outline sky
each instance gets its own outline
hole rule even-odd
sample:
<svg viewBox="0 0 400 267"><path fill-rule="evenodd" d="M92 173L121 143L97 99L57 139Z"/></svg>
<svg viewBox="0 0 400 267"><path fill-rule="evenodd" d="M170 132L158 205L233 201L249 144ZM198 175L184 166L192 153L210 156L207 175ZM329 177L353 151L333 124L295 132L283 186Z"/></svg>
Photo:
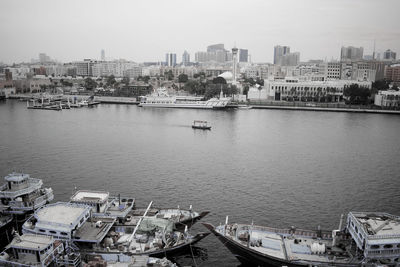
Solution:
<svg viewBox="0 0 400 267"><path fill-rule="evenodd" d="M273 62L273 49L275 45L289 45L292 52L300 52L301 61L316 59L339 59L341 46L349 46L364 47L364 55L373 53L374 40L376 40L376 51L381 52L390 49L400 54L400 0L212 0L34 0L0 0L0 63L28 62L42 53L63 62L70 62L87 58L100 59L100 50L105 49L106 59L125 59L137 62L154 61L164 61L166 52L176 53L178 62L181 61L183 51L187 49L193 61L197 51L206 51L206 47L211 44L224 43L226 49L231 49L235 44L239 48L248 49L253 62Z"/></svg>

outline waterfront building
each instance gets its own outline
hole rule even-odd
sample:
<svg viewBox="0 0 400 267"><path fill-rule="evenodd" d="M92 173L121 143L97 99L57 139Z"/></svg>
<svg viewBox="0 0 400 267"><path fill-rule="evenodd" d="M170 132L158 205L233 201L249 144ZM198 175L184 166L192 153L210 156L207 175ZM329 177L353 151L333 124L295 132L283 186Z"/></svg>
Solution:
<svg viewBox="0 0 400 267"><path fill-rule="evenodd" d="M347 46L349 47L342 47L341 50L341 61L349 61L362 60L363 58L363 47L359 47L359 48L351 46Z"/></svg>
<svg viewBox="0 0 400 267"><path fill-rule="evenodd" d="M247 49L239 49L239 62L248 62L248 56L249 58L248 51Z"/></svg>
<svg viewBox="0 0 400 267"><path fill-rule="evenodd" d="M278 45L274 47L274 64L279 65L281 65L282 60L282 56L290 53L290 47L288 46L282 46Z"/></svg>
<svg viewBox="0 0 400 267"><path fill-rule="evenodd" d="M167 53L166 56L166 66L172 66L172 67L177 65L176 56L176 54L174 53Z"/></svg>
<svg viewBox="0 0 400 267"><path fill-rule="evenodd" d="M182 65L186 66L190 64L190 54L185 50L182 56Z"/></svg>
<svg viewBox="0 0 400 267"><path fill-rule="evenodd" d="M387 90L385 91L381 90L375 95L374 104L374 105L384 107L396 107L396 108L400 107L400 91L391 90Z"/></svg>
<svg viewBox="0 0 400 267"><path fill-rule="evenodd" d="M287 78L276 80L264 80L264 85L260 91L258 88L250 88L248 95L248 100L274 100L279 101L284 100L290 97L295 99L306 98L327 97L329 94L333 101L339 101L343 96L344 89L352 84L356 84L371 89L372 83L367 81L344 80L326 81L319 81L301 80L297 78L293 78L287 77ZM260 95L266 95L266 98L261 98Z"/></svg>
<svg viewBox="0 0 400 267"><path fill-rule="evenodd" d="M385 79L393 81L395 84L400 85L400 64L393 64L395 65L387 66L386 65L385 72L385 76L384 74Z"/></svg>
<svg viewBox="0 0 400 267"><path fill-rule="evenodd" d="M396 52L392 51L389 49L387 50L383 53L383 60L388 61L396 60Z"/></svg>
<svg viewBox="0 0 400 267"><path fill-rule="evenodd" d="M35 93L44 91L43 87L44 88L47 87L52 84L50 80L48 78L42 77L36 77L32 79L29 79L28 81L28 85L30 93Z"/></svg>

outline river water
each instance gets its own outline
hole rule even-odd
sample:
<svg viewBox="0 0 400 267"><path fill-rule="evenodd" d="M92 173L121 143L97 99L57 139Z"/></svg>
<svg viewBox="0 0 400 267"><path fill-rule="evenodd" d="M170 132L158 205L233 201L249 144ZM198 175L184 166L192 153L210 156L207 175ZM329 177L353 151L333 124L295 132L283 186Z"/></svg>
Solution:
<svg viewBox="0 0 400 267"><path fill-rule="evenodd" d="M159 207L177 207L188 208L190 204L197 211L208 210L212 212L203 220L215 224L223 223L229 214L229 221L281 227L292 226L315 229L319 224L324 229L332 229L338 226L340 214L350 211L383 211L400 215L400 117L395 115L273 110L235 110L221 111L141 108L133 105L114 105L102 104L96 107L58 111L28 110L23 102L9 100L0 103L0 175L4 176L14 170L23 171L43 180L46 187L52 187L55 193L55 201L68 201L74 189L106 190L114 194L133 196L139 206L146 206L152 199ZM194 261L189 255L177 258L178 263L202 266L239 266L239 262L231 254L215 237L211 235L196 245ZM212 131L192 130L191 123L195 120L208 120L212 127ZM192 228L193 233L207 230L199 223Z"/></svg>

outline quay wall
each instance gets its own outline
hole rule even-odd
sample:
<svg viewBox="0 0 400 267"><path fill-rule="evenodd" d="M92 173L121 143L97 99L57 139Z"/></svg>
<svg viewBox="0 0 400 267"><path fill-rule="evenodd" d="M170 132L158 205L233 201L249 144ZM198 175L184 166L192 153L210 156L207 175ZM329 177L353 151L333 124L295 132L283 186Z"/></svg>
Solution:
<svg viewBox="0 0 400 267"><path fill-rule="evenodd" d="M311 107L289 106L284 106L262 105L252 105L253 110L254 109L266 109L287 110L291 110L312 111L334 112L343 112L364 113L386 114L389 114L400 115L400 110L380 110L376 109L354 108L339 108L317 107Z"/></svg>

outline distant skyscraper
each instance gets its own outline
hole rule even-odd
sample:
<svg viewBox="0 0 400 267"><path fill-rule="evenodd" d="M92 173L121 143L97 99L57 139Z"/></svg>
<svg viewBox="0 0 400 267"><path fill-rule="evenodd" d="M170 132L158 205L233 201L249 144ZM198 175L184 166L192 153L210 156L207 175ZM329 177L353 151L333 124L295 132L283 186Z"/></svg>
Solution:
<svg viewBox="0 0 400 267"><path fill-rule="evenodd" d="M248 50L246 49L239 49L239 62L248 62Z"/></svg>
<svg viewBox="0 0 400 267"><path fill-rule="evenodd" d="M215 52L220 51L222 51L220 50L225 51L224 44L214 44L216 45L211 45L207 47L207 52Z"/></svg>
<svg viewBox="0 0 400 267"><path fill-rule="evenodd" d="M42 63L48 62L51 61L50 57L45 54L47 53L40 53L39 56L39 62Z"/></svg>
<svg viewBox="0 0 400 267"><path fill-rule="evenodd" d="M290 53L290 47L288 46L282 46L278 45L274 47L274 64L281 65L282 63L282 57L285 55Z"/></svg>
<svg viewBox="0 0 400 267"><path fill-rule="evenodd" d="M176 54L174 53L167 53L166 56L166 65L169 66L176 66Z"/></svg>
<svg viewBox="0 0 400 267"><path fill-rule="evenodd" d="M359 47L359 48L351 46L347 47L342 47L341 50L341 61L352 61L361 60L363 57L363 47Z"/></svg>
<svg viewBox="0 0 400 267"><path fill-rule="evenodd" d="M383 54L383 60L396 60L396 52L392 51L390 49L386 50Z"/></svg>
<svg viewBox="0 0 400 267"><path fill-rule="evenodd" d="M185 66L189 64L190 62L190 54L185 50L182 56L182 64Z"/></svg>
<svg viewBox="0 0 400 267"><path fill-rule="evenodd" d="M282 56L280 60L282 62L280 62L282 66L297 66L299 64L300 60L300 53L298 52L292 52L294 53L289 53Z"/></svg>
<svg viewBox="0 0 400 267"><path fill-rule="evenodd" d="M104 61L105 61L105 51L103 48L101 51L101 60Z"/></svg>

